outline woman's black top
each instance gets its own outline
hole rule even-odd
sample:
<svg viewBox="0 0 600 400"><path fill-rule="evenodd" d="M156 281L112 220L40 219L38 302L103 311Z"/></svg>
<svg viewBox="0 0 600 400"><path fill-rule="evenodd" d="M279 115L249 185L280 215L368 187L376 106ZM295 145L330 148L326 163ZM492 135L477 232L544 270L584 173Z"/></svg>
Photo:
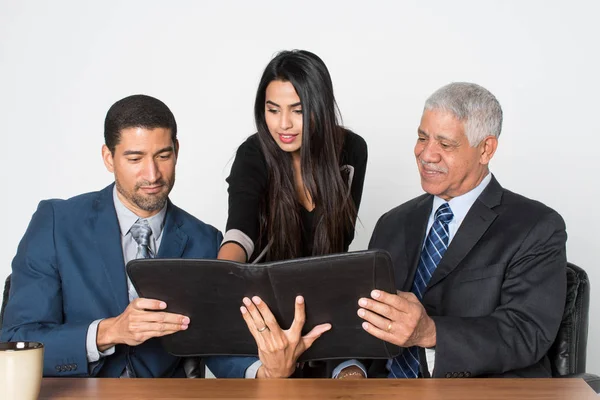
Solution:
<svg viewBox="0 0 600 400"><path fill-rule="evenodd" d="M260 254L266 245L266 240L260 240L261 248L254 248L259 241L260 230L259 213L262 200L267 196L268 184L268 175L267 164L259 143L258 134L253 134L238 149L228 179L229 206L225 237L223 243L236 242L246 251L248 260L253 260ZM348 173L350 184L350 193L358 211L361 200L368 156L367 145L363 138L349 130L345 130L345 138L340 159L340 170ZM315 210L309 211L299 205L302 225L301 256L308 256L312 255ZM344 236L344 251L347 251L354 237L354 229Z"/></svg>

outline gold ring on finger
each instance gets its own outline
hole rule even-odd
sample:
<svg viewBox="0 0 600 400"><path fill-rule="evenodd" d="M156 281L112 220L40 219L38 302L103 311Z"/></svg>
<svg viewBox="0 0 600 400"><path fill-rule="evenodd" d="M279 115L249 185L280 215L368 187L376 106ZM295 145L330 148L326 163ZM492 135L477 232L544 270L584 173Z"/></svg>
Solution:
<svg viewBox="0 0 600 400"><path fill-rule="evenodd" d="M390 322L387 327L387 332L390 332L392 328L392 322Z"/></svg>
<svg viewBox="0 0 600 400"><path fill-rule="evenodd" d="M257 328L257 331L261 333L268 329L267 325L265 325L261 328Z"/></svg>

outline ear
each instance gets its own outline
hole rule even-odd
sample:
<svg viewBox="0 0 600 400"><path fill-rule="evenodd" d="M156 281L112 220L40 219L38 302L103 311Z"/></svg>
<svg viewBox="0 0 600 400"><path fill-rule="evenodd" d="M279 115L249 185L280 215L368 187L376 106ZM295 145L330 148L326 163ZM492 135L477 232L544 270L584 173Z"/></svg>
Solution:
<svg viewBox="0 0 600 400"><path fill-rule="evenodd" d="M113 156L109 148L105 145L103 145L102 148L102 156L105 166L109 172L114 173L114 161Z"/></svg>
<svg viewBox="0 0 600 400"><path fill-rule="evenodd" d="M178 157L179 147L179 143L178 139L176 139L174 145L174 149L176 159Z"/></svg>
<svg viewBox="0 0 600 400"><path fill-rule="evenodd" d="M497 148L498 142L498 138L494 136L488 136L483 139L479 145L480 151L481 151L480 156L480 164L485 165L489 164L490 161L494 155Z"/></svg>

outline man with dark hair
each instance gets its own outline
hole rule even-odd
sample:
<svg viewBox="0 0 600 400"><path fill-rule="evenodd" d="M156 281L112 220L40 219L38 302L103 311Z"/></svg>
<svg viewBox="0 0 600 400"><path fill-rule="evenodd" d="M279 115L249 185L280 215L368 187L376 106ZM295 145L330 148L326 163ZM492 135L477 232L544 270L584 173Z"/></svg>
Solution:
<svg viewBox="0 0 600 400"><path fill-rule="evenodd" d="M205 321L193 321L187 316L164 312L166 304L159 300L139 298L125 271L126 262L136 258L216 258L223 235L216 229L204 223L172 204L167 198L175 182L175 169L179 147L175 118L167 106L159 100L145 95L134 95L118 101L108 111L105 123L105 144L101 151L106 168L114 175L115 183L98 192L83 194L67 200L45 200L40 203L19 246L12 265L12 283L1 337L2 341L38 341L45 345L44 376L144 377L184 377L183 360L164 351L157 338L187 329L190 323L200 324ZM249 363L242 358L213 357L205 361L217 376L242 377Z"/></svg>
<svg viewBox="0 0 600 400"><path fill-rule="evenodd" d="M405 347L401 354L379 371L390 378L441 377L452 378L484 376L551 377L550 363L546 354L554 341L562 318L566 292L566 235L564 222L558 213L543 204L504 189L487 168L496 150L502 124L502 110L496 98L486 89L471 83L452 83L438 90L427 100L419 128L415 154L424 194L397 207L382 216L375 227L369 247L388 250L392 256L398 293L391 294L376 290L367 298L359 299L358 315L365 320L362 327L375 337Z"/></svg>

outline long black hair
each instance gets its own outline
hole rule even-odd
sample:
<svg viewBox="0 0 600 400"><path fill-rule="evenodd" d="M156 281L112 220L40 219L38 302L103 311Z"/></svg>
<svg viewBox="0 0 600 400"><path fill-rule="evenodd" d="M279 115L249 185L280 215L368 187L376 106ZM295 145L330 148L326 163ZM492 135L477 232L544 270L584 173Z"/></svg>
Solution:
<svg viewBox="0 0 600 400"><path fill-rule="evenodd" d="M268 192L262 203L260 213L261 238L266 237L270 245L267 255L267 260L279 260L300 257L302 231L299 202L294 184L294 172L292 154L281 150L269 132L265 117L266 88L273 81L291 82L301 102L303 123L300 153L301 177L306 190L315 205L313 255L321 255L344 251L344 236L354 228L357 211L349 192L347 182L340 169L340 159L346 132L339 124L339 111L334 96L330 74L322 60L315 54L302 50L279 52L266 67L258 87L254 110L259 141L267 163L269 178Z"/></svg>

